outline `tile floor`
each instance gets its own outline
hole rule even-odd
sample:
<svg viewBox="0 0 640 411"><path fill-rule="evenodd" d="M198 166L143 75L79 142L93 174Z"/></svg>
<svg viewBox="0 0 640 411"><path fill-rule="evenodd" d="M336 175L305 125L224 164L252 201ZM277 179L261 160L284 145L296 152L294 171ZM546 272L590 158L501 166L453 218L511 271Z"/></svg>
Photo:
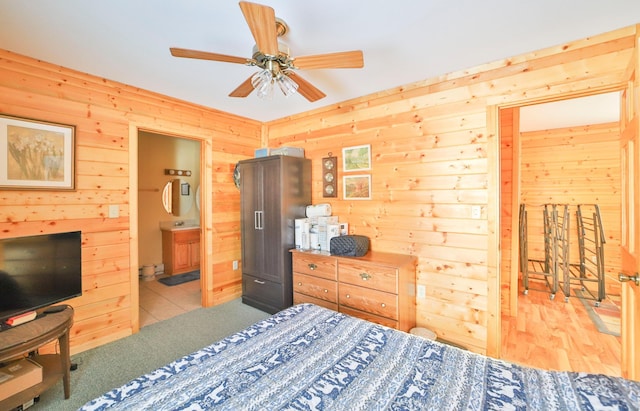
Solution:
<svg viewBox="0 0 640 411"><path fill-rule="evenodd" d="M140 328L148 325L171 318L178 315L201 307L201 300L200 281L196 280L173 286L167 286L156 280L163 276L156 276L154 280L150 281L140 280L139 292L140 322Z"/></svg>

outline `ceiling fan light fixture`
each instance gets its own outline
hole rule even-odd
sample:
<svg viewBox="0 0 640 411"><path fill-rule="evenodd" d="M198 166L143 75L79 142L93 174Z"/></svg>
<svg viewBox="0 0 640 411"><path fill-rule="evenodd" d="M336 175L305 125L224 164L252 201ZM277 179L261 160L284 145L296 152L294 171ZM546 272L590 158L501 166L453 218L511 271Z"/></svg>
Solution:
<svg viewBox="0 0 640 411"><path fill-rule="evenodd" d="M286 97L288 97L296 93L299 86L298 84L285 74L280 73L280 75L276 78L276 82L277 82L281 90Z"/></svg>
<svg viewBox="0 0 640 411"><path fill-rule="evenodd" d="M251 83L255 89L259 89L261 87L266 83L271 82L273 76L272 75L271 71L266 69L264 69L252 75Z"/></svg>
<svg viewBox="0 0 640 411"><path fill-rule="evenodd" d="M272 82L273 76L270 70L265 69L258 72L252 76L251 81L252 85L256 91L259 98L263 98L270 99L273 95L273 86Z"/></svg>
<svg viewBox="0 0 640 411"><path fill-rule="evenodd" d="M297 93L312 103L327 96L323 92L301 77L294 73L294 70L303 69L364 68L363 52L358 50L292 57L287 44L280 40L289 30L288 25L282 20L275 17L275 12L272 7L247 1L240 1L240 7L255 42L251 59L216 53L178 48L174 47L170 48L171 54L176 57L218 61L245 65L259 68L261 71L246 79L230 93L228 97L248 97L255 89L259 98L272 98L275 82L286 97Z"/></svg>
<svg viewBox="0 0 640 411"><path fill-rule="evenodd" d="M277 62L273 60L267 60L265 68L254 74L251 78L251 84L256 91L257 96L262 99L272 99L275 87L273 83L277 83L279 88L286 97L288 97L296 93L299 85L283 72Z"/></svg>
<svg viewBox="0 0 640 411"><path fill-rule="evenodd" d="M257 94L258 98L266 100L270 100L273 98L274 92L274 88L272 83L266 83L263 87L257 90Z"/></svg>

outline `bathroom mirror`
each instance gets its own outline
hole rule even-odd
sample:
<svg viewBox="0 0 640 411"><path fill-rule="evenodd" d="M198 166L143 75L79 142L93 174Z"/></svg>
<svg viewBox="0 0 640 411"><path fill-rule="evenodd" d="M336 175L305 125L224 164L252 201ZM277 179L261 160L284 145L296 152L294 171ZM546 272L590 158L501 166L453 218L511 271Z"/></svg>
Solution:
<svg viewBox="0 0 640 411"><path fill-rule="evenodd" d="M172 214L172 181L168 181L165 185L162 192L162 203L164 208L167 213Z"/></svg>
<svg viewBox="0 0 640 411"><path fill-rule="evenodd" d="M174 179L165 184L162 194L162 204L166 212L175 216L180 216L189 212L192 206L194 194L191 185L187 182L181 179Z"/></svg>

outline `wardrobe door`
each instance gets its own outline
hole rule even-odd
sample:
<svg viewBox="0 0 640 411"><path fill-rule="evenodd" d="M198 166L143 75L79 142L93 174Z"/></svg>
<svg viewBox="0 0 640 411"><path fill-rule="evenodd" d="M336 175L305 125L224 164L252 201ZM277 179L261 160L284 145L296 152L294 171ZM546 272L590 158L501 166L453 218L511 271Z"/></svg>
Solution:
<svg viewBox="0 0 640 411"><path fill-rule="evenodd" d="M262 266L264 259L264 255L263 242L264 234L260 227L260 222L262 206L262 178L261 165L258 163L244 163L240 165L242 183L241 186L241 213L242 235L242 266L243 274L249 274L254 276L258 276L262 270Z"/></svg>
<svg viewBox="0 0 640 411"><path fill-rule="evenodd" d="M286 217L281 206L283 201L282 182L283 177L281 164L283 158L277 158L270 161L265 161L262 165L263 203L262 202L263 218L263 228L262 232L263 238L264 258L262 270L259 276L266 280L278 283L282 283L285 272L283 265L282 250L285 245L282 243L283 233L282 221Z"/></svg>

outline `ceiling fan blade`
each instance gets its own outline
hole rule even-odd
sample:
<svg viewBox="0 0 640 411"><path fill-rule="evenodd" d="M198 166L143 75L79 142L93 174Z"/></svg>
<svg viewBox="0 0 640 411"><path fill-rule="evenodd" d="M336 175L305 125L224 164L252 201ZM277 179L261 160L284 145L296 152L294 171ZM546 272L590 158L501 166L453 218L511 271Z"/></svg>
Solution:
<svg viewBox="0 0 640 411"><path fill-rule="evenodd" d="M210 60L233 63L246 64L250 63L251 60L245 58L214 53L180 48L170 48L170 51L173 56L178 57L198 59Z"/></svg>
<svg viewBox="0 0 640 411"><path fill-rule="evenodd" d="M297 73L291 72L285 73L294 81L299 85L297 92L307 99L309 102L314 102L327 96L321 91L310 83L301 77Z"/></svg>
<svg viewBox="0 0 640 411"><path fill-rule="evenodd" d="M252 84L252 79L253 75L248 78L229 94L230 97L247 97L254 89L254 88Z"/></svg>
<svg viewBox="0 0 640 411"><path fill-rule="evenodd" d="M258 48L264 55L277 56L278 52L277 31L275 13L273 8L255 3L240 1L239 5L255 40Z"/></svg>
<svg viewBox="0 0 640 411"><path fill-rule="evenodd" d="M294 66L300 69L313 69L336 68L360 68L364 67L363 53L359 50L354 51L349 51L315 55L296 57L293 62Z"/></svg>

